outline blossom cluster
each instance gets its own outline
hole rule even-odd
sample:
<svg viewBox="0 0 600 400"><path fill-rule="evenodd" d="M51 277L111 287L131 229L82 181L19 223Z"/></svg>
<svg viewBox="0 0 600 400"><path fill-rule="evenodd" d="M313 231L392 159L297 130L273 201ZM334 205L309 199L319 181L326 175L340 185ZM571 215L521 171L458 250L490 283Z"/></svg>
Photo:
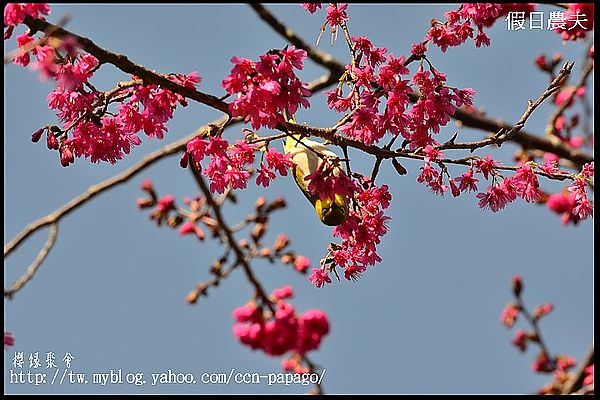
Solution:
<svg viewBox="0 0 600 400"><path fill-rule="evenodd" d="M515 334L511 344L524 353L530 345L536 345L539 349L531 366L532 370L537 373L553 373L554 380L539 391L540 394L562 394L565 386L572 377L572 374L568 371L576 366L576 361L573 357L562 354L558 354L552 357L548 352L547 347L540 337L539 326L540 319L553 311L553 307L552 303L545 303L538 306L530 313L523 304L521 295L524 287L521 276L516 275L512 281L512 290L515 297L515 301L508 304L501 312L501 320L502 324L509 328L513 327L517 321L518 316L523 314L525 320L530 323L532 329L528 330L518 329Z"/></svg>
<svg viewBox="0 0 600 400"><path fill-rule="evenodd" d="M305 85L296 75L295 70L303 70L303 61L307 56L306 51L291 46L282 50L272 50L260 56L260 60L256 62L249 59L234 57L231 60L234 65L230 73L222 82L222 86L229 93L237 96L228 106L232 116L243 116L247 122L251 122L254 130L264 126L272 128L287 121L285 116L295 114L299 107L309 108L309 101L305 98L311 94Z"/></svg>
<svg viewBox="0 0 600 400"><path fill-rule="evenodd" d="M490 46L490 39L485 32L485 28L491 27L495 21L513 11L523 11L528 15L531 11L535 10L535 4L531 3L464 3L456 10L447 11L444 15L447 19L445 22L433 21L431 26L423 42L432 41L443 52L447 51L448 47L453 47L461 45L469 38L474 38L475 47ZM478 32L475 37L475 26Z"/></svg>
<svg viewBox="0 0 600 400"><path fill-rule="evenodd" d="M571 3L567 5L567 10L564 15L564 21L578 21L578 23L572 23L569 27L565 26L556 28L556 32L560 33L563 40L568 40L572 41L580 39L585 39L593 28L594 20L594 3Z"/></svg>
<svg viewBox="0 0 600 400"><path fill-rule="evenodd" d="M356 280L367 268L382 260L377 251L377 246L381 241L381 237L387 233L386 221L391 218L383 213L390 206L391 196L387 185L376 186L368 178L363 177L361 184L356 186L356 191L352 199L348 214L344 222L333 229L333 236L341 238L341 243L337 244L331 243L329 250L329 254L320 268L313 268L313 272L309 279L318 287L322 287L326 283L331 283L330 271L337 275L336 268L341 268L344 272L344 277L348 280Z"/></svg>
<svg viewBox="0 0 600 400"><path fill-rule="evenodd" d="M275 311L273 315L264 305L260 305L253 301L235 309L232 314L236 321L233 327L233 333L241 343L255 349L259 349L272 356L278 356L291 352L303 355L312 350L318 349L324 336L329 333L329 322L326 314L320 310L308 310L301 314L296 313L294 306L287 300L294 295L291 285L274 290L271 294L270 299Z"/></svg>
<svg viewBox="0 0 600 400"><path fill-rule="evenodd" d="M50 40L46 38L37 39L27 32L16 37L18 49L13 56L13 63L22 66L30 66L39 72L42 78L55 80L56 88L47 97L48 107L56 112L62 126L48 126L40 129L32 135L32 141L37 142L46 131L48 149L59 151L61 165L66 166L74 162L75 157L84 157L95 163L101 161L115 163L131 151L132 147L141 143L138 133L142 131L148 136L162 139L167 129L166 124L173 116L173 112L178 105L187 106L186 98L154 84L145 84L134 75L131 82L121 84L111 91L106 92L98 90L89 82L100 66L99 61L92 55L80 50L77 41L71 37ZM25 14L39 19L39 14L49 14L49 6L21 3L11 3L5 9L5 23L11 26L23 22ZM170 73L166 78L184 87L194 88L202 79L193 72L187 75ZM117 112L111 112L108 107L112 104L117 104Z"/></svg>

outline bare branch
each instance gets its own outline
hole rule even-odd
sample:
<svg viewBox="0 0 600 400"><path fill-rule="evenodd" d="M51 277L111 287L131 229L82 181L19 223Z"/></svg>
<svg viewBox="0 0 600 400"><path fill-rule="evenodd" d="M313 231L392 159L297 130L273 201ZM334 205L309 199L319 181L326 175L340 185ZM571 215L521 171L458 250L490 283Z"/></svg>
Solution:
<svg viewBox="0 0 600 400"><path fill-rule="evenodd" d="M50 229L47 241L42 248L35 259L27 269L25 274L12 284L9 289L4 291L4 296L9 299L13 298L14 294L27 284L32 279L39 268L54 245L55 244L58 232L58 223L55 222L50 225Z"/></svg>

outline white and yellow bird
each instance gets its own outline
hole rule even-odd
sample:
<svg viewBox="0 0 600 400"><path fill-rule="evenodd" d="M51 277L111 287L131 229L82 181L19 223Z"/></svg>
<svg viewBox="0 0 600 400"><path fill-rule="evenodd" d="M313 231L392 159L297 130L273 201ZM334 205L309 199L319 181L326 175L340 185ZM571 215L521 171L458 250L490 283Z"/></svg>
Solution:
<svg viewBox="0 0 600 400"><path fill-rule="evenodd" d="M284 147L285 153L291 154L291 158L294 163L292 170L292 175L299 188L314 207L319 218L325 225L331 226L335 226L344 222L348 213L348 206L345 197L339 194L335 194L333 199L329 198L322 200L317 196L310 193L308 189L309 181L303 178L314 173L319 167L323 161L319 155L337 158L338 156L328 148L325 144L301 137L301 135L293 135L287 137ZM337 175L342 172L336 165L332 174Z"/></svg>

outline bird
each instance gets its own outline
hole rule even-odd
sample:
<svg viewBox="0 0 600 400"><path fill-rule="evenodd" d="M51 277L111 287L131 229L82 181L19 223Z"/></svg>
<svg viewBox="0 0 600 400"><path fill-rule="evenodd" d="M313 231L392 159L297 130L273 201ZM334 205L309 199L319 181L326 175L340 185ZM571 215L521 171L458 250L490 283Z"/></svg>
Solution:
<svg viewBox="0 0 600 400"><path fill-rule="evenodd" d="M322 156L337 158L337 155L324 144L302 136L299 134L290 134L284 143L284 152L291 155L291 159L294 165L291 167L292 171L292 175L297 185L315 209L317 215L320 221L326 225L331 226L336 226L342 224L345 220L348 213L348 205L345 197L336 193L333 198L320 199L318 195L312 194L308 189L311 180L305 180L306 177L314 173L319 167L323 161ZM344 172L339 167L335 166L332 174L337 175Z"/></svg>

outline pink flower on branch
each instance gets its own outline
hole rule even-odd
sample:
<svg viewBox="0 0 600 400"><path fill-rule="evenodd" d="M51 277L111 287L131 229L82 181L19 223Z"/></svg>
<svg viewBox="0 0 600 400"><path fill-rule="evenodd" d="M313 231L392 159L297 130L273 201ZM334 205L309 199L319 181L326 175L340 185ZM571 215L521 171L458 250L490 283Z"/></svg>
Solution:
<svg viewBox="0 0 600 400"><path fill-rule="evenodd" d="M305 84L296 77L294 70L303 68L303 61L306 57L306 51L292 47L282 50L272 50L260 56L260 61L256 62L246 59L235 57L231 59L234 66L230 73L222 82L222 86L228 93L237 95L236 99L231 102L229 108L233 116L240 116L245 117L246 122L251 122L254 129L258 129L263 126L274 128L279 124L285 123L284 113L295 114L299 107L308 107L309 103L306 97L310 94Z"/></svg>
<svg viewBox="0 0 600 400"><path fill-rule="evenodd" d="M50 15L50 6L46 3L7 3L4 7L4 26L15 26L23 22L27 15L35 19L43 19L43 15Z"/></svg>

